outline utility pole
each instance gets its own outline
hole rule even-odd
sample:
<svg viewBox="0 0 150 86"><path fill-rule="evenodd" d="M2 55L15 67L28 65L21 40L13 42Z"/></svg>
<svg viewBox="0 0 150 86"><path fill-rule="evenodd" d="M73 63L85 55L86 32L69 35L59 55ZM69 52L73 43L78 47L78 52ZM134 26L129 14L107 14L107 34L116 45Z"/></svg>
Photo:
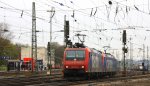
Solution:
<svg viewBox="0 0 150 86"><path fill-rule="evenodd" d="M48 42L47 47L47 56L48 62L47 63L48 69L47 73L50 74L49 70L50 68L50 61L49 63L50 59L49 61L50 57L49 59L50 55L50 42Z"/></svg>
<svg viewBox="0 0 150 86"><path fill-rule="evenodd" d="M132 69L133 63L133 46L131 42L132 38L130 36L130 71Z"/></svg>
<svg viewBox="0 0 150 86"><path fill-rule="evenodd" d="M143 70L143 74L145 74L145 45L143 43L143 60L142 64Z"/></svg>
<svg viewBox="0 0 150 86"><path fill-rule="evenodd" d="M147 71L149 71L149 53L148 55L149 51L149 47L147 45Z"/></svg>
<svg viewBox="0 0 150 86"><path fill-rule="evenodd" d="M47 12L50 12L50 42L49 47L50 45L49 50L50 48L49 52L50 50L49 55L50 64L47 66L51 66L49 68L50 75L51 73L51 67L52 69L51 60L51 47L52 35L52 19L55 13L55 10L53 6L50 11L49 9Z"/></svg>
<svg viewBox="0 0 150 86"><path fill-rule="evenodd" d="M32 2L32 73L34 68L35 67L35 71L37 71L37 39L36 36L37 38L36 33L36 17L35 6L35 2ZM33 62L34 64L33 59L35 59L35 66L33 64ZM33 68L33 66L34 66L34 67Z"/></svg>
<svg viewBox="0 0 150 86"><path fill-rule="evenodd" d="M67 46L66 37L66 14L64 17L64 43L65 47L64 48L68 47Z"/></svg>

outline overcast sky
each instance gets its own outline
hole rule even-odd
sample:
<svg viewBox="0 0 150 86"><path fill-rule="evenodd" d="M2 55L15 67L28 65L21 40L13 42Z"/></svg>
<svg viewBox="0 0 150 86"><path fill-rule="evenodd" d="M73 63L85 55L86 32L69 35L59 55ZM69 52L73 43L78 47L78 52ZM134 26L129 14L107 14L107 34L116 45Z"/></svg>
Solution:
<svg viewBox="0 0 150 86"><path fill-rule="evenodd" d="M110 46L112 50L113 49L117 49L119 51L114 51L114 53L120 55L119 58L121 55L122 43L122 35L123 29L127 29L127 36L128 42L130 38L132 38L131 42L133 43L133 47L134 53L138 53L139 54L134 54L134 57L141 57L143 52L139 51L139 48L143 48L143 44L145 44L145 48L146 50L146 46L150 46L149 44L150 36L150 32L145 30L150 30L150 23L149 25L150 19L150 13L149 0L110 0L110 4L109 2L108 4L109 0L0 0L0 22L3 22L8 24L9 25L9 29L12 33L14 37L12 41L14 42L12 43L18 43L27 44L31 45L31 41L32 19L32 2L35 1L36 9L36 14L37 18L36 20L37 30L42 31L38 33L37 34L37 40L38 46L46 46L50 38L49 33L50 24L49 23L49 19L50 13L46 10L51 10L51 6L55 8L55 14L53 18L52 29L53 30L52 39L53 42L57 42L61 44L63 44L63 33L61 32L56 32L62 30L63 30L64 20L64 15L68 16L67 17L66 19L70 21L70 38L72 41L74 43L78 41L76 37L75 38L75 34L80 33L76 31L82 31L81 34L86 34L85 44L90 47L92 47L98 49L103 50L103 46ZM130 41L127 45L130 49Z"/></svg>

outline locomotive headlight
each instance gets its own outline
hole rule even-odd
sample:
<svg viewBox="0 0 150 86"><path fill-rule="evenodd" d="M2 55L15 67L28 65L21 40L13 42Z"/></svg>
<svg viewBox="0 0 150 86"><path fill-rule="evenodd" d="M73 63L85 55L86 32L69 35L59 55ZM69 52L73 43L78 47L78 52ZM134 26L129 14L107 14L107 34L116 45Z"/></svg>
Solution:
<svg viewBox="0 0 150 86"><path fill-rule="evenodd" d="M68 68L68 66L65 67Z"/></svg>
<svg viewBox="0 0 150 86"><path fill-rule="evenodd" d="M84 68L84 66L81 66L81 68Z"/></svg>

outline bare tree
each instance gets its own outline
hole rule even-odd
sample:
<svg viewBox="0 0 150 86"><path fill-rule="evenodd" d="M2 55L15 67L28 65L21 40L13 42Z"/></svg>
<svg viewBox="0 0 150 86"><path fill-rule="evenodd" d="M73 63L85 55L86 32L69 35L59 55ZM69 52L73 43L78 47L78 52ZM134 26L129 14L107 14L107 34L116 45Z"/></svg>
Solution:
<svg viewBox="0 0 150 86"><path fill-rule="evenodd" d="M8 24L2 23L0 23L0 56L9 56L13 58L18 58L16 57L18 53L18 51L16 51L16 44L15 46L12 42L11 44L12 35L10 31L7 29L9 29Z"/></svg>
<svg viewBox="0 0 150 86"><path fill-rule="evenodd" d="M10 40L12 37L12 35L10 31L9 30L8 24L4 23L0 23L0 38L6 39Z"/></svg>

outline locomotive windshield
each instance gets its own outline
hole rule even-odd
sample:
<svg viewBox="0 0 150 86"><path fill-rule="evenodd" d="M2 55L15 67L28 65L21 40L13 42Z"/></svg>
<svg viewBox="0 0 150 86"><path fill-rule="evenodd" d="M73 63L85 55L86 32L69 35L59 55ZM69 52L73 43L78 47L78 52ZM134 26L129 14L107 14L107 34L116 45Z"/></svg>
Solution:
<svg viewBox="0 0 150 86"><path fill-rule="evenodd" d="M83 60L85 56L85 51L81 50L67 50L66 53L66 59L69 60L77 59L78 60Z"/></svg>

